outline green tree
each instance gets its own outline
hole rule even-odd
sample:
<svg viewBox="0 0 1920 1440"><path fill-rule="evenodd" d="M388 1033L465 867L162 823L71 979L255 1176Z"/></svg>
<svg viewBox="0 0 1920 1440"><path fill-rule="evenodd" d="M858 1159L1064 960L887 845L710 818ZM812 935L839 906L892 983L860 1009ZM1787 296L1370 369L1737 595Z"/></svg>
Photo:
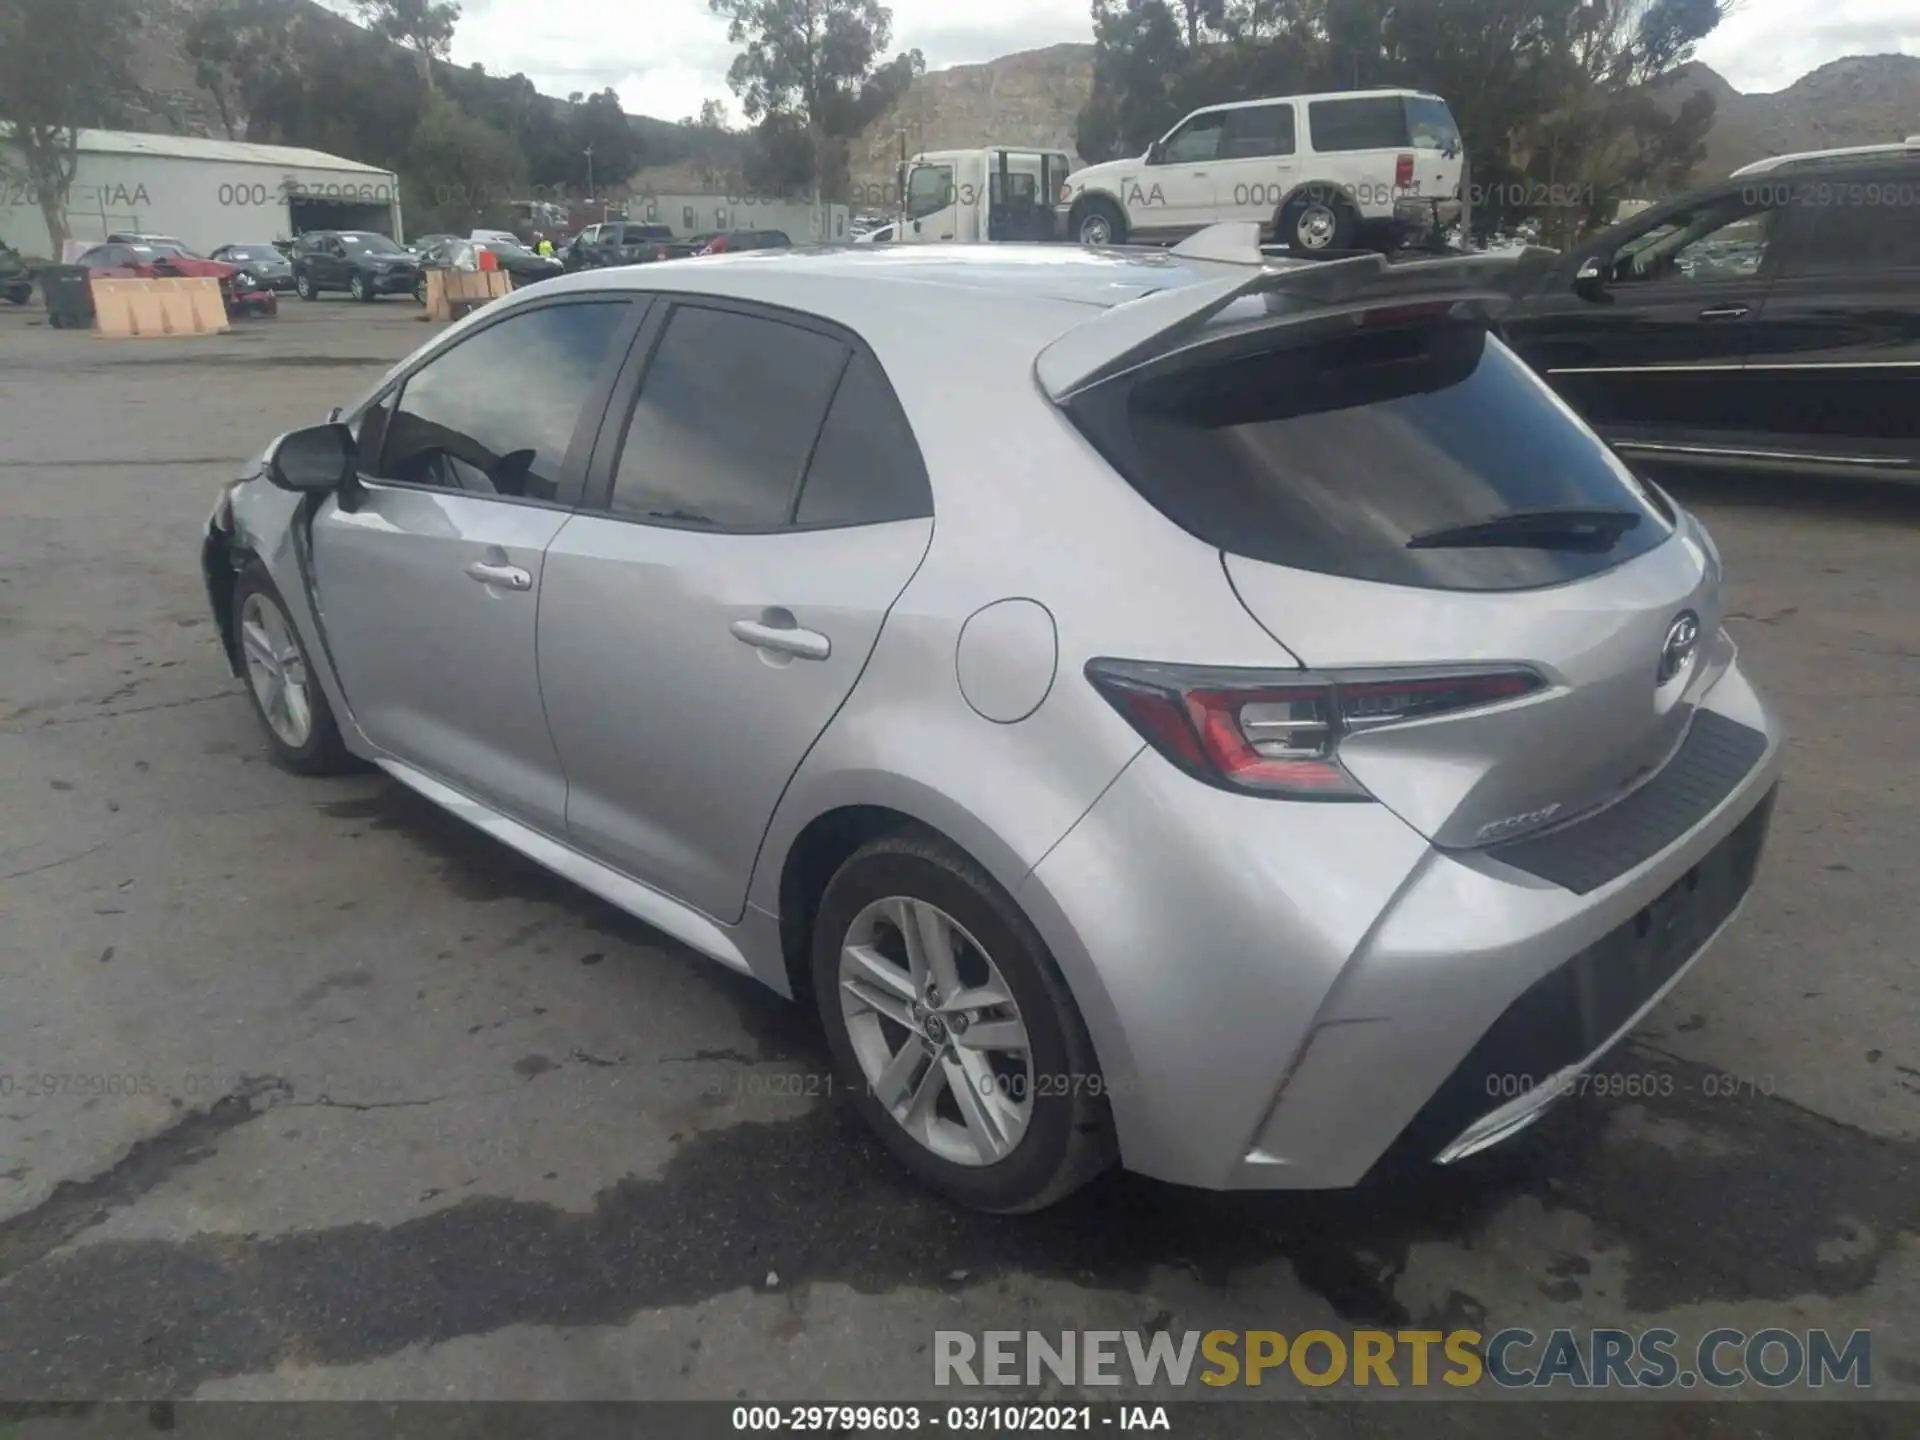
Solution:
<svg viewBox="0 0 1920 1440"><path fill-rule="evenodd" d="M917 49L882 62L891 41L892 11L878 0L709 0L714 13L729 21L728 40L743 47L735 56L727 77L747 119L757 127L747 164L767 177L780 176L790 185L815 184L828 196L845 196L847 143L862 127L894 103L926 65ZM806 137L806 154L795 141L797 134Z"/></svg>
<svg viewBox="0 0 1920 1440"><path fill-rule="evenodd" d="M138 91L127 64L141 16L133 0L0 0L0 124L5 124L17 168L39 203L54 256L68 238L67 204L78 161L78 134L81 129L108 124Z"/></svg>
<svg viewBox="0 0 1920 1440"><path fill-rule="evenodd" d="M473 116L444 95L430 94L426 98L402 168L402 192L405 197L409 231L449 230L464 231L477 226L506 227L511 219L511 202L522 195L526 182L525 160L512 136Z"/></svg>
<svg viewBox="0 0 1920 1440"><path fill-rule="evenodd" d="M402 46L414 55L421 77L430 88L434 85L433 63L448 61L455 28L462 12L458 0L354 0L355 7L370 32L376 36Z"/></svg>

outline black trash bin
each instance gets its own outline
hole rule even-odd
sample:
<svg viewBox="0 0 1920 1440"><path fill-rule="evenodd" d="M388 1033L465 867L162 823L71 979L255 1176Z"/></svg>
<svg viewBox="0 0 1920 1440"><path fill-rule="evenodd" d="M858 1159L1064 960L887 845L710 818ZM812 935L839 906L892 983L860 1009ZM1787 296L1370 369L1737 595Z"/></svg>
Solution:
<svg viewBox="0 0 1920 1440"><path fill-rule="evenodd" d="M90 271L88 267L76 265L49 265L39 270L36 277L41 289L50 324L55 328L91 328L96 317L90 286Z"/></svg>

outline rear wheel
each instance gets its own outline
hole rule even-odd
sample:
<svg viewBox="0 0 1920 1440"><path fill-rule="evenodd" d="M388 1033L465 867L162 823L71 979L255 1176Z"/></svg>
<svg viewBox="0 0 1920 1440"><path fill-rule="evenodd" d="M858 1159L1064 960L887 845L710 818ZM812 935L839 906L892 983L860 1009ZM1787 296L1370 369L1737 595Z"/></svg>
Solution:
<svg viewBox="0 0 1920 1440"><path fill-rule="evenodd" d="M1344 198L1331 185L1311 185L1293 197L1283 207L1276 221L1276 240L1295 253L1315 253L1344 250L1352 247L1358 230L1358 218Z"/></svg>
<svg viewBox="0 0 1920 1440"><path fill-rule="evenodd" d="M357 763L345 747L325 695L314 676L302 641L265 569L257 561L249 565L236 582L233 597L233 621L250 697L276 759L289 770L308 775L329 775L357 768Z"/></svg>
<svg viewBox="0 0 1920 1440"><path fill-rule="evenodd" d="M908 834L876 839L850 858L827 885L814 929L812 979L837 1074L861 1113L893 1154L926 1185L963 1205L1000 1214L1033 1211L1060 1200L1108 1167L1117 1156L1111 1118L1089 1036L1063 978L1036 932L1011 899L969 858L938 839Z"/></svg>

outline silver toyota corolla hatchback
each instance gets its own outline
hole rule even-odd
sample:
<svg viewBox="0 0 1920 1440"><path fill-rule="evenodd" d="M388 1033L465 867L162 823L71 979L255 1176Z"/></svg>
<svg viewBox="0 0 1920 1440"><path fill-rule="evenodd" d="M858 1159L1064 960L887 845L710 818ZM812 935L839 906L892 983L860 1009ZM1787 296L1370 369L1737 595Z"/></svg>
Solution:
<svg viewBox="0 0 1920 1440"><path fill-rule="evenodd" d="M1653 1007L1736 912L1755 875L1781 755L1778 725L1743 676L1722 621L1721 560L1699 521L1632 473L1499 342L1496 317L1534 257L1265 262L1244 227L1216 227L1168 253L1014 246L758 254L581 273L493 303L437 336L329 424L283 436L217 502L202 553L213 610L279 759L305 773L367 761L496 838L718 961L817 1007L844 1088L900 1161L944 1195L995 1212L1044 1207L1111 1164L1205 1188L1343 1187L1384 1170L1449 1163L1520 1130Z"/></svg>

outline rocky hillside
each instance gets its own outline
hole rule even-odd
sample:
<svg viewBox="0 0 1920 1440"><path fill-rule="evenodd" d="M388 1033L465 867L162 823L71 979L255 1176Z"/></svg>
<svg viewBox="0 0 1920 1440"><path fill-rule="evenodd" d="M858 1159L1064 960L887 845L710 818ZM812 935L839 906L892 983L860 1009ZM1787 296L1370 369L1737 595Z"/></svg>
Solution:
<svg viewBox="0 0 1920 1440"><path fill-rule="evenodd" d="M1708 137L1706 157L1694 172L1699 179L1721 178L1740 166L1774 154L1893 141L1920 133L1920 56L1882 55L1845 58L1823 65L1780 92L1741 94L1710 68L1697 63L1684 66L1660 86L1663 93L1675 107L1698 90L1708 90L1716 99L1715 123Z"/></svg>
<svg viewBox="0 0 1920 1440"><path fill-rule="evenodd" d="M1089 44L1063 44L929 73L914 82L895 107L875 120L853 143L848 161L856 195L883 189L892 182L904 132L907 153L993 144L1065 150L1073 155L1077 115L1091 94L1094 48Z"/></svg>

